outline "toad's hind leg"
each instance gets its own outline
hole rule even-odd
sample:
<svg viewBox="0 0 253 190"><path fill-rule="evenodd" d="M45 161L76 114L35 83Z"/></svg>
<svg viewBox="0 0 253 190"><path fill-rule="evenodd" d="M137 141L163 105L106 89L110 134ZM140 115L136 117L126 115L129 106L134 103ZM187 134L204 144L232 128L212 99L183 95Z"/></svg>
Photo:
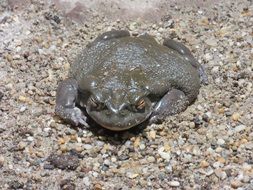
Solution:
<svg viewBox="0 0 253 190"><path fill-rule="evenodd" d="M76 108L76 104L78 93L78 86L76 80L72 79L66 79L59 84L56 95L56 102L55 111L58 116L76 126L80 124L84 126L88 127L88 124L86 122L86 117L81 110L77 107Z"/></svg>
<svg viewBox="0 0 253 190"><path fill-rule="evenodd" d="M150 119L150 123L160 123L165 120L166 117L181 112L185 110L189 104L188 98L186 96L184 92L176 89L173 89L166 94L163 97L156 105Z"/></svg>
<svg viewBox="0 0 253 190"><path fill-rule="evenodd" d="M193 56L189 49L181 43L171 39L165 39L163 43L163 45L178 52L180 54L188 61L192 64L191 65L197 69L199 73L201 82L202 83L206 85L208 84L208 78L203 67Z"/></svg>

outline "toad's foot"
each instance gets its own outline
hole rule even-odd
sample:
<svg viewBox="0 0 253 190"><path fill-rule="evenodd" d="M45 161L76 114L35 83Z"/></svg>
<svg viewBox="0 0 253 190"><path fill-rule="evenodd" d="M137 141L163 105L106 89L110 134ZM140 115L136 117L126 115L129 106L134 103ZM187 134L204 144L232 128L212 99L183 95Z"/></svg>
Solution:
<svg viewBox="0 0 253 190"><path fill-rule="evenodd" d="M187 98L184 93L184 92L181 91L176 89L173 89L166 94L164 96L156 105L152 114L149 122L150 124L155 123L161 123L165 120L167 116L173 115L185 110L189 104L189 102Z"/></svg>
<svg viewBox="0 0 253 190"><path fill-rule="evenodd" d="M73 79L66 79L60 83L58 89L57 88L56 101L56 105L55 110L56 114L60 116L61 118L74 125L74 126L78 126L80 124L86 127L89 127L87 123L86 122L87 119L83 112L77 106L76 108L77 92L77 82Z"/></svg>

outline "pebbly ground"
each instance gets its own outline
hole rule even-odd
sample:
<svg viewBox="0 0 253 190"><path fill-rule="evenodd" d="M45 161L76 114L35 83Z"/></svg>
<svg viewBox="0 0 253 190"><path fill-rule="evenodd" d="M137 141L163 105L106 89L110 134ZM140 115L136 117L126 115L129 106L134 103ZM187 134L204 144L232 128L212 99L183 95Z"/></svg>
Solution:
<svg viewBox="0 0 253 190"><path fill-rule="evenodd" d="M0 6L0 189L116 189L244 189L249 190L253 189L253 95L252 91L253 69L253 4L251 0L226 1L217 1L199 7L172 4L165 6L169 11L161 11L160 20L153 21L142 19L108 18L89 9L91 19L76 22L66 16L66 12L59 10L54 6L35 0L21 8L13 5L13 0L8 1L2 0ZM98 35L112 29L129 29L134 36L146 32L154 36L160 42L164 36L176 39L187 45L207 70L210 84L202 87L197 100L182 113L169 117L162 125L152 125L140 130L136 129L120 133L112 133L99 128L88 130L80 128L74 128L54 116L55 92L58 82L66 77L69 66L78 52Z"/></svg>

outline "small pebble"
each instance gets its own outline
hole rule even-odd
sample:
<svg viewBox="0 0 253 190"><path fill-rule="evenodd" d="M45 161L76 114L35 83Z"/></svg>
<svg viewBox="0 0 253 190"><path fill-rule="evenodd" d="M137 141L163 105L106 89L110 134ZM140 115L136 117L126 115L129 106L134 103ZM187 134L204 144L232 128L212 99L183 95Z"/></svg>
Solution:
<svg viewBox="0 0 253 190"><path fill-rule="evenodd" d="M5 159L4 157L0 155L0 168L4 165Z"/></svg>
<svg viewBox="0 0 253 190"><path fill-rule="evenodd" d="M154 140L156 137L156 131L153 130L149 132L149 137Z"/></svg>
<svg viewBox="0 0 253 190"><path fill-rule="evenodd" d="M27 108L24 106L23 105L20 109L20 112L24 112Z"/></svg>
<svg viewBox="0 0 253 190"><path fill-rule="evenodd" d="M27 140L31 142L34 141L34 137L30 136L26 138L28 139Z"/></svg>
<svg viewBox="0 0 253 190"><path fill-rule="evenodd" d="M213 38L209 38L205 41L207 45L215 47L217 46L217 41Z"/></svg>
<svg viewBox="0 0 253 190"><path fill-rule="evenodd" d="M136 148L140 146L140 139L141 138L137 137L134 142L133 144L135 148L136 146Z"/></svg>
<svg viewBox="0 0 253 190"><path fill-rule="evenodd" d="M179 187L180 185L181 184L177 181L170 181L168 182L169 186L174 187Z"/></svg>
<svg viewBox="0 0 253 190"><path fill-rule="evenodd" d="M18 146L18 150L24 150L27 145L27 143L22 141L20 142L19 142Z"/></svg>
<svg viewBox="0 0 253 190"><path fill-rule="evenodd" d="M137 177L138 176L140 175L136 173L127 173L127 177L130 177L128 178L133 179Z"/></svg>
<svg viewBox="0 0 253 190"><path fill-rule="evenodd" d="M155 162L155 158L153 156L149 156L147 159L147 161L151 163Z"/></svg>
<svg viewBox="0 0 253 190"><path fill-rule="evenodd" d="M116 162L117 160L118 159L114 156L112 156L111 159L112 162Z"/></svg>
<svg viewBox="0 0 253 190"><path fill-rule="evenodd" d="M68 147L64 144L62 145L60 145L60 150L64 153L68 151Z"/></svg>
<svg viewBox="0 0 253 190"><path fill-rule="evenodd" d="M238 180L234 179L236 180L232 180L231 183L231 187L234 188L238 188L242 186L242 183Z"/></svg>
<svg viewBox="0 0 253 190"><path fill-rule="evenodd" d="M65 142L64 138L59 138L58 140L58 144L60 144L60 145L65 143Z"/></svg>
<svg viewBox="0 0 253 190"><path fill-rule="evenodd" d="M245 144L245 148L249 150L253 150L253 142L249 142Z"/></svg>
<svg viewBox="0 0 253 190"><path fill-rule="evenodd" d="M222 145L226 143L225 142L223 139L218 139L217 142L218 145Z"/></svg>
<svg viewBox="0 0 253 190"><path fill-rule="evenodd" d="M69 179L64 179L66 180L62 180L60 183L60 186L61 190L75 190L76 189L76 185Z"/></svg>
<svg viewBox="0 0 253 190"><path fill-rule="evenodd" d="M84 177L83 180L82 180L85 186L88 187L91 185L91 182L89 177Z"/></svg>
<svg viewBox="0 0 253 190"><path fill-rule="evenodd" d="M164 152L164 148L162 147L163 148L159 148L158 152L161 157L162 158L166 160L167 161L169 161L171 158L171 154L168 152Z"/></svg>
<svg viewBox="0 0 253 190"><path fill-rule="evenodd" d="M131 24L130 22L129 29L132 31L136 29L138 24L136 22L132 22Z"/></svg>
<svg viewBox="0 0 253 190"><path fill-rule="evenodd" d="M144 150L146 148L145 144L140 144L140 150Z"/></svg>
<svg viewBox="0 0 253 190"><path fill-rule="evenodd" d="M234 129L235 133L236 131L237 133L242 131L246 129L246 126L244 125L239 125L235 127Z"/></svg>
<svg viewBox="0 0 253 190"><path fill-rule="evenodd" d="M46 127L42 130L45 132L48 132L52 129L50 127Z"/></svg>
<svg viewBox="0 0 253 190"><path fill-rule="evenodd" d="M240 117L240 114L236 112L237 113L233 113L232 116L231 116L234 121L238 121Z"/></svg>
<svg viewBox="0 0 253 190"><path fill-rule="evenodd" d="M211 176L214 172L214 170L212 169L208 169L210 170L206 171L205 175L206 173L206 176Z"/></svg>
<svg viewBox="0 0 253 190"><path fill-rule="evenodd" d="M102 185L98 183L96 184L95 184L93 189L96 190L102 190Z"/></svg>
<svg viewBox="0 0 253 190"><path fill-rule="evenodd" d="M89 144L85 144L84 143L83 148L87 150L91 150L93 147L93 146Z"/></svg>
<svg viewBox="0 0 253 190"><path fill-rule="evenodd" d="M216 176L222 180L226 179L227 177L227 175L225 171L222 171L222 169L216 169L214 172Z"/></svg>
<svg viewBox="0 0 253 190"><path fill-rule="evenodd" d="M77 145L75 148L76 151L80 153L81 152L85 149L80 145Z"/></svg>
<svg viewBox="0 0 253 190"><path fill-rule="evenodd" d="M222 147L217 147L215 150L215 152L220 153L224 150L223 149Z"/></svg>
<svg viewBox="0 0 253 190"><path fill-rule="evenodd" d="M209 166L209 163L206 161L204 160L200 162L200 166L201 168L205 168Z"/></svg>

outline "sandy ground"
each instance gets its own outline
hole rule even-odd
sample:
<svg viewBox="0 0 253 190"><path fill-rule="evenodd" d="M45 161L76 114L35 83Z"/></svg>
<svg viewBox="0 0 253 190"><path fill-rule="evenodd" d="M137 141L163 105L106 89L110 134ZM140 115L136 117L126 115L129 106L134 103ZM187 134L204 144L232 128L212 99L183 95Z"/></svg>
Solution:
<svg viewBox="0 0 253 190"><path fill-rule="evenodd" d="M244 189L249 190L253 189L253 95L252 91L253 69L253 4L251 0L203 1L148 1L142 4L135 1L117 1L113 3L109 1L82 1L76 4L68 4L69 1L55 1L55 6L50 3L34 0L1 0L0 5L0 173L0 189L115 189ZM128 29L134 36L146 32L152 35L160 42L166 36L185 43L205 67L209 77L210 84L201 88L198 98L185 112L169 117L162 125L151 125L141 130L135 129L120 133L112 133L99 128L88 130L80 128L74 128L65 123L54 115L55 92L58 83L67 76L68 69L77 53L98 35L112 29Z"/></svg>

